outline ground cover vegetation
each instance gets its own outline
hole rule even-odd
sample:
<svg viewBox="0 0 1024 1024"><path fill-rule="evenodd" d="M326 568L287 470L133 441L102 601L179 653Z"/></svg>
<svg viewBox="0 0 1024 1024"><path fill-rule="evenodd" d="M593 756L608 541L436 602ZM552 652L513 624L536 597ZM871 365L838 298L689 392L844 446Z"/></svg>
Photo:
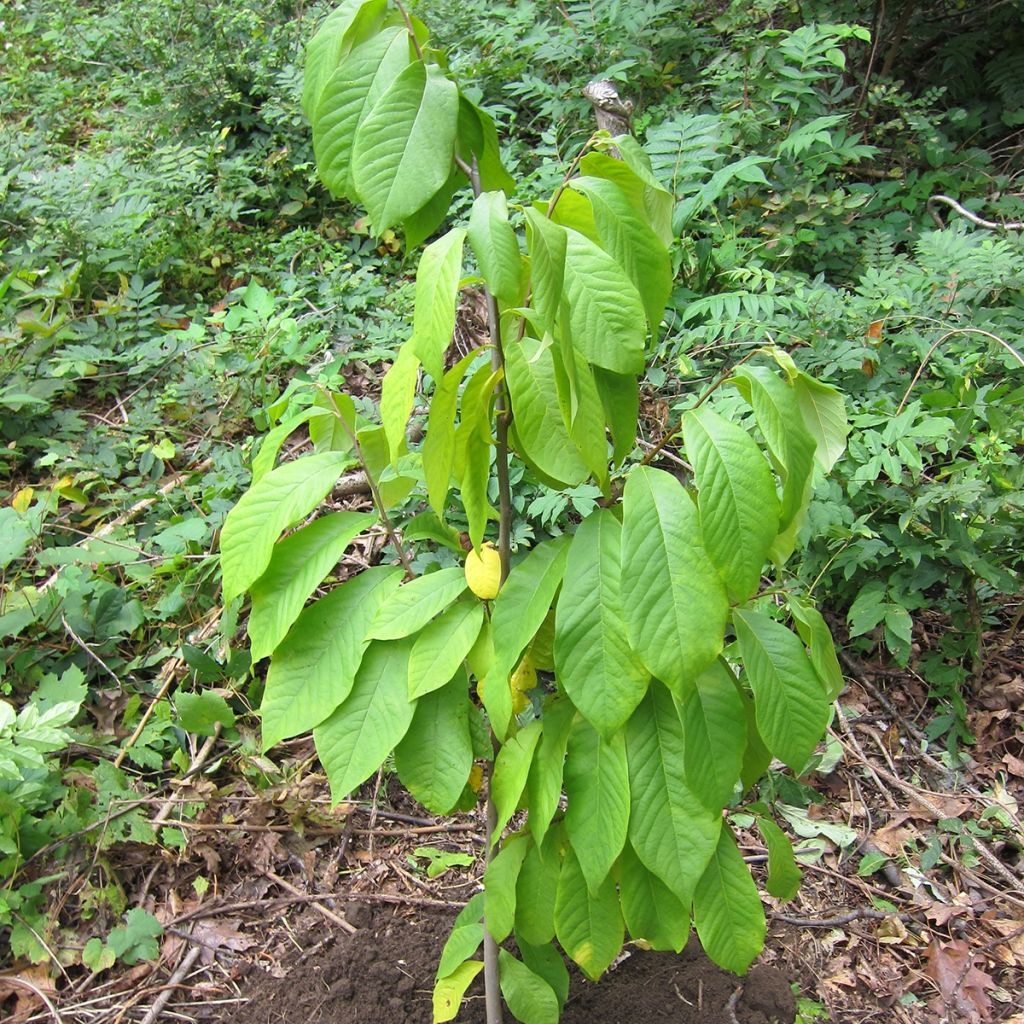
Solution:
<svg viewBox="0 0 1024 1024"><path fill-rule="evenodd" d="M765 850L770 909L794 892L789 835L805 873L863 840L833 809L844 769L858 786L923 785L970 798L933 802L926 824L868 835L855 878L893 870L925 880L940 924L981 917L969 901L943 900L940 876L979 870L998 894L1020 889L1020 599L1024 431L1021 342L1024 273L1019 186L1024 55L1020 5L879 5L501 4L487 14L433 1L389 22L369 4L348 40L371 50L434 113L456 107L454 136L428 132L400 188L379 177L404 108L332 123L326 72L303 73L306 46L328 10L281 1L260 7L38 1L4 9L0 87L0 391L1 455L0 932L14 979L0 996L26 1016L117 988L114 978L181 952L181 906L153 896L183 871L193 912L218 869L191 869L217 801L244 790L261 807L285 789L291 828L325 826L293 788L311 776L307 730L349 815L360 813L357 784L375 775L373 806L392 770L428 811L473 810L492 755L481 707L502 747L494 766L498 825L510 824L525 789L531 814L487 860L496 941L515 931L517 959L503 951L501 989L516 1019L554 1020L568 990L561 960L543 951L552 934L590 976L603 972L627 931L665 949L685 943L695 889L698 937L715 960L742 971L761 944L765 917L740 853ZM676 879L635 811L643 714L675 723L688 772L697 770L699 724L730 769L707 779L708 841ZM989 962L971 952L964 929L919 942L926 981L891 989L898 1010L926 1000L971 1019L991 1019L1019 992L1019 905L986 891ZM513 686L473 689L435 666L388 706L391 733L354 745L350 695L319 682L347 678L356 691L429 654L427 639L486 679L492 657ZM811 712L799 737L758 709L746 753L713 725L719 697L738 715L765 683L751 659L776 643ZM437 1020L473 978L483 905L470 899L438 973ZM592 686L602 666L582 672L591 577L622 590L603 663L618 693ZM813 600L825 611L851 673L870 663L888 683L876 706L841 695L828 741L813 754L842 681ZM598 137L583 84L609 77L632 102L633 143ZM680 587L671 550L647 551L658 532L697 535L722 595ZM414 589L438 598L423 623L393 593L364 633L332 653L315 642L341 616L357 633L376 596ZM508 584L496 595L462 574L466 541L496 540ZM891 700L919 717L889 720L887 759L872 767L850 718L892 713ZM868 897L890 948L912 948L907 907L893 891ZM507 493L493 460L502 403L538 413L513 419ZM490 367L486 285L507 315L505 367ZM740 505L709 515L716 472L756 499L760 518ZM706 652L669 608L696 602L716 624ZM614 299L592 323L579 313L589 274L604 274ZM607 844L588 839L587 804L607 807ZM664 593L613 550L666 569ZM570 809L549 829L563 758ZM419 856L442 874L463 854L441 849ZM308 489L289 506L272 489L291 476ZM206 940L237 954L252 943L235 932ZM266 518L245 532L244 513L262 492ZM422 746L443 733L450 759L423 758ZM914 767L904 776L891 746L900 736Z"/></svg>

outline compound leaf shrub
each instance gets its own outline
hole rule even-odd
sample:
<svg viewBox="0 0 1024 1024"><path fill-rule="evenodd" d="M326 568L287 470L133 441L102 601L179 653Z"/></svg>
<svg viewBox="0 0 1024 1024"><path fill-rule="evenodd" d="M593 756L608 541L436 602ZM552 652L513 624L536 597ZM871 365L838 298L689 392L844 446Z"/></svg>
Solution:
<svg viewBox="0 0 1024 1024"><path fill-rule="evenodd" d="M491 820L483 891L459 914L438 968L434 1020L451 1020L481 965L478 947L514 939L518 956L502 948L492 958L501 995L514 1017L529 1024L558 1021L569 978L554 942L591 978L598 978L616 958L627 935L656 949L682 949L693 923L709 956L732 971L744 972L763 945L763 907L725 811L736 807L775 757L797 772L809 764L841 682L828 629L815 609L788 589L783 567L796 545L816 472L827 471L844 447L844 401L773 349L714 386L685 414L679 433L691 470L684 479L634 459L638 392L648 339L657 333L673 277L668 248L673 197L656 180L645 153L632 139L595 135L555 195L511 207L512 183L501 166L492 119L459 91L420 21L378 0L350 0L332 12L309 44L303 105L312 123L321 176L336 195L363 203L377 232L402 224L408 241L436 231L457 188L473 185L470 218L426 247L418 266L412 333L383 381L379 424L363 416L349 396L322 392L266 439L251 488L228 517L221 537L225 598L252 593L249 632L254 654L271 657L262 707L264 746L310 730L337 800L373 775L393 750L396 772L417 800L437 814L476 803L481 763L488 763ZM543 540L509 566L508 460L511 456L553 487L595 483L604 497L573 533ZM449 518L466 523L473 549L469 571L451 564L417 576L391 516L412 495L432 509L432 536L450 544ZM446 368L458 294L471 257L490 307L490 341ZM371 567L307 604L355 535L370 528L385 530L403 566ZM375 514L335 513L308 520L343 471L358 466L368 476ZM791 897L800 877L785 836L757 805L769 854L769 892ZM419 386L430 394L424 443L410 450L406 430ZM284 438L307 428L315 451L274 468ZM500 573L486 535L497 518Z"/></svg>

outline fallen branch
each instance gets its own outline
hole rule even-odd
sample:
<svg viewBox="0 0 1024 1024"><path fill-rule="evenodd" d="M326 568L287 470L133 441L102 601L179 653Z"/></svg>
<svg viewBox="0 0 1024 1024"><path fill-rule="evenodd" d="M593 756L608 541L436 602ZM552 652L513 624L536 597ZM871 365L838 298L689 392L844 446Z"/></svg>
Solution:
<svg viewBox="0 0 1024 1024"><path fill-rule="evenodd" d="M201 946L195 944L186 954L142 1020L141 1024L154 1024L175 991L189 972L203 951Z"/></svg>
<svg viewBox="0 0 1024 1024"><path fill-rule="evenodd" d="M912 914L900 913L895 914L867 908L861 908L845 914L829 918L804 918L787 915L775 912L771 916L773 920L796 926L818 928L828 928L841 926L857 920L882 920L892 917L897 917L901 922L906 923L914 919Z"/></svg>

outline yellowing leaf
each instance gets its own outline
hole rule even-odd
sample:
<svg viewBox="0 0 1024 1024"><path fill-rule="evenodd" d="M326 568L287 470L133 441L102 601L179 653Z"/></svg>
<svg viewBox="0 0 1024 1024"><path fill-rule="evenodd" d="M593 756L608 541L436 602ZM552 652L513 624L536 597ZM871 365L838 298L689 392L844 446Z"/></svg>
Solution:
<svg viewBox="0 0 1024 1024"><path fill-rule="evenodd" d="M463 963L448 976L437 981L433 993L433 1024L442 1024L455 1019L467 988L484 966L482 961L469 960Z"/></svg>
<svg viewBox="0 0 1024 1024"><path fill-rule="evenodd" d="M24 487L15 493L11 501L11 505L17 512L22 513L26 512L30 506L34 496L34 488L30 487Z"/></svg>

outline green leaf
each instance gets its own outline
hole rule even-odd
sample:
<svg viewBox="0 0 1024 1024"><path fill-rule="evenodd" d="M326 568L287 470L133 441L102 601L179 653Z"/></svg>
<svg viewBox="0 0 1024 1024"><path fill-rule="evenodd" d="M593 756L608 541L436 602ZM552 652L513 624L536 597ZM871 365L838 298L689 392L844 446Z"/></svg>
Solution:
<svg viewBox="0 0 1024 1024"><path fill-rule="evenodd" d="M696 678L694 687L688 692L681 705L685 742L685 770L687 779L694 791L706 804L710 810L719 811L729 802L740 776L747 739L744 728L744 709L731 671L719 661Z"/></svg>
<svg viewBox="0 0 1024 1024"><path fill-rule="evenodd" d="M605 412L605 417L611 432L613 447L613 461L618 465L636 446L637 423L639 412L639 389L637 379L630 375L615 374L597 367L593 367L594 378Z"/></svg>
<svg viewBox="0 0 1024 1024"><path fill-rule="evenodd" d="M762 613L738 609L732 614L740 651L754 697L758 730L772 754L798 773L804 767L824 734L829 718L829 700L799 638L788 629Z"/></svg>
<svg viewBox="0 0 1024 1024"><path fill-rule="evenodd" d="M787 605L796 624L799 635L810 652L810 659L824 686L828 700L835 700L845 687L845 680L837 656L832 635L824 618L819 611L808 602L791 596L787 601Z"/></svg>
<svg viewBox="0 0 1024 1024"><path fill-rule="evenodd" d="M460 383L470 363L477 358L477 353L470 353L444 375L442 380L436 385L428 415L426 435L422 449L423 468L427 486L428 500L440 519L444 520L448 495L455 458L455 435L454 422Z"/></svg>
<svg viewBox="0 0 1024 1024"><path fill-rule="evenodd" d="M741 783L745 793L760 780L771 764L772 756L758 731L756 719L756 710L753 700L737 682L737 692L743 705L746 736L746 745L741 772Z"/></svg>
<svg viewBox="0 0 1024 1024"><path fill-rule="evenodd" d="M153 915L139 908L129 909L125 917L125 924L114 928L107 937L107 947L128 966L132 966L142 960L153 960L159 955L159 945L155 940L163 934L163 927Z"/></svg>
<svg viewBox="0 0 1024 1024"><path fill-rule="evenodd" d="M574 487L585 481L589 475L588 468L571 437L560 410L553 347L525 336L520 343L506 346L505 359L506 380L511 399L520 454L558 487Z"/></svg>
<svg viewBox="0 0 1024 1024"><path fill-rule="evenodd" d="M549 942L534 946L516 933L515 940L523 960L533 973L544 979L556 994L559 1008L563 1008L568 997L570 982L570 976L563 957L556 947ZM551 897L551 912L553 916L554 896ZM557 875L553 880L557 885Z"/></svg>
<svg viewBox="0 0 1024 1024"><path fill-rule="evenodd" d="M526 783L534 753L541 735L541 721L535 720L504 743L496 755L490 786L496 813L496 823L492 833L494 841L498 840L508 822L516 811Z"/></svg>
<svg viewBox="0 0 1024 1024"><path fill-rule="evenodd" d="M668 473L641 466L630 473L625 486L622 543L622 602L630 645L651 672L681 696L691 681L717 657L723 646L728 603L724 586L704 548L697 509L678 481Z"/></svg>
<svg viewBox="0 0 1024 1024"><path fill-rule="evenodd" d="M528 848L527 838L519 833L509 837L487 866L484 876L485 911L484 920L485 926L495 940L500 943L511 933L514 923L516 904L516 884L519 872Z"/></svg>
<svg viewBox="0 0 1024 1024"><path fill-rule="evenodd" d="M401 638L417 632L465 591L467 585L463 569L459 567L451 567L418 577L404 584L395 595L380 607L367 633L367 639L392 640Z"/></svg>
<svg viewBox="0 0 1024 1024"><path fill-rule="evenodd" d="M506 681L518 662L522 653L541 627L563 576L568 555L570 537L563 536L542 542L530 551L524 559L513 568L494 602L492 618L495 657L486 679ZM492 727L500 740L507 732L510 718L503 716L497 721L492 715Z"/></svg>
<svg viewBox="0 0 1024 1024"><path fill-rule="evenodd" d="M498 375L492 371L490 365L483 365L474 374L464 389L460 406L460 423L455 435L454 469L460 481L462 503L466 514L470 539L475 549L481 545L488 518L496 516L487 499L491 456L491 427L490 410Z"/></svg>
<svg viewBox="0 0 1024 1024"><path fill-rule="evenodd" d="M509 306L518 306L522 293L522 260L517 239L508 221L507 201L504 192L483 192L475 198L468 226L468 236L484 278L491 292L502 302Z"/></svg>
<svg viewBox="0 0 1024 1024"><path fill-rule="evenodd" d="M622 374L641 374L644 369L645 324L644 311L640 296L625 272L611 256L580 233L568 229L564 277L564 288L569 307L569 318L572 342L591 364Z"/></svg>
<svg viewBox="0 0 1024 1024"><path fill-rule="evenodd" d="M425 240L434 235L446 220L452 200L457 190L463 186L468 179L457 166L453 168L445 184L423 207L403 220L402 227L405 237L406 252L410 253L419 247Z"/></svg>
<svg viewBox="0 0 1024 1024"><path fill-rule="evenodd" d="M410 342L402 346L395 360L384 376L381 393L380 414L389 449L391 463L396 462L406 442L406 430L413 407L420 364Z"/></svg>
<svg viewBox="0 0 1024 1024"><path fill-rule="evenodd" d="M437 618L422 629L416 639L409 662L409 698L414 699L442 687L455 675L479 636L484 616L483 605L476 601L455 603Z"/></svg>
<svg viewBox="0 0 1024 1024"><path fill-rule="evenodd" d="M675 204L675 197L662 187L654 175L649 158L636 139L628 135L617 138L616 145L622 159L615 159L603 153L590 152L581 163L582 174L604 178L615 182L628 197L636 209L646 215L647 221L664 246L670 247L676 239L672 226L672 215Z"/></svg>
<svg viewBox="0 0 1024 1024"><path fill-rule="evenodd" d="M473 760L473 747L469 727L468 678L461 670L448 684L419 698L408 732L395 749L395 766L401 780L416 800L433 813L446 815L455 807L467 782Z"/></svg>
<svg viewBox="0 0 1024 1024"><path fill-rule="evenodd" d="M476 952L483 940L483 930L484 894L480 892L472 896L456 917L440 958L436 974L437 980L446 977L452 973L456 967L470 957Z"/></svg>
<svg viewBox="0 0 1024 1024"><path fill-rule="evenodd" d="M415 706L407 697L408 663L413 641L408 638L397 642L374 642L367 648L348 697L329 718L314 729L316 749L330 784L333 800L337 802L347 797L379 768L383 761L404 736L412 720Z"/></svg>
<svg viewBox="0 0 1024 1024"><path fill-rule="evenodd" d="M261 708L263 749L267 750L281 740L306 732L323 722L348 696L367 645L365 634L377 611L398 589L403 572L396 567L375 567L360 573L303 610L284 641L275 651L269 669Z"/></svg>
<svg viewBox="0 0 1024 1024"><path fill-rule="evenodd" d="M352 195L351 165L353 141L358 127L383 93L411 62L409 34L403 25L387 26L352 50L326 81L315 108L311 113L314 148L318 171L325 186L338 198Z"/></svg>
<svg viewBox="0 0 1024 1024"><path fill-rule="evenodd" d="M526 1024L558 1024L560 1007L556 994L548 983L505 950L499 949L500 988L509 1010L517 1020Z"/></svg>
<svg viewBox="0 0 1024 1024"><path fill-rule="evenodd" d="M532 305L538 315L541 327L547 332L552 332L559 317L563 294L567 248L567 233L565 229L552 223L545 215L527 206L525 212L527 223L527 245L530 258Z"/></svg>
<svg viewBox="0 0 1024 1024"><path fill-rule="evenodd" d="M410 343L412 351L435 380L440 381L444 374L444 354L451 343L455 324L459 282L461 277L463 252L466 229L454 228L430 244L424 251L417 270L414 308L413 333Z"/></svg>
<svg viewBox="0 0 1024 1024"><path fill-rule="evenodd" d="M432 996L433 1024L443 1024L457 1017L465 992L484 966L482 961L468 960L461 964L450 974L436 981Z"/></svg>
<svg viewBox="0 0 1024 1024"><path fill-rule="evenodd" d="M205 691L198 693L179 692L174 699L180 727L187 732L208 736L214 735L217 723L228 729L235 724L235 715L223 696L211 691Z"/></svg>
<svg viewBox="0 0 1024 1024"><path fill-rule="evenodd" d="M729 829L723 827L715 852L694 893L694 917L696 929L705 953L718 965L737 974L744 974L763 947L766 930L764 910L755 884Z"/></svg>
<svg viewBox="0 0 1024 1024"><path fill-rule="evenodd" d="M554 906L556 894L560 853L558 849L560 838L558 830L550 830L545 837L543 848L532 842L523 861L517 882L517 892L515 926L517 936L537 946L550 942L554 935Z"/></svg>
<svg viewBox="0 0 1024 1024"><path fill-rule="evenodd" d="M417 212L445 183L449 176L453 159L459 99L457 86L448 80L438 67L415 60L397 76L356 130L352 156L352 176L356 192L366 206L375 230L381 232Z"/></svg>
<svg viewBox="0 0 1024 1024"><path fill-rule="evenodd" d="M681 768L685 763L685 748L682 722L670 692L658 682L652 681L648 693L626 726L631 808L629 826L629 839L640 860L666 884L684 906L690 906L694 889L714 851L721 825L721 813L712 811L693 793Z"/></svg>
<svg viewBox="0 0 1024 1024"><path fill-rule="evenodd" d="M309 436L316 452L332 451L351 452L354 447L357 417L353 400L348 394L320 392L314 401L314 408L326 411L327 415L316 415L309 422Z"/></svg>
<svg viewBox="0 0 1024 1024"><path fill-rule="evenodd" d="M604 740L586 721L578 720L570 733L565 768L565 790L568 802L565 817L566 830L591 893L596 892L603 883L625 844L629 817L629 779L624 735L621 731Z"/></svg>
<svg viewBox="0 0 1024 1024"><path fill-rule="evenodd" d="M502 165L501 161L499 141L494 121L491 115L468 99L465 95L460 94L457 152L470 167L476 159L482 191L502 191L511 196L515 190L515 182Z"/></svg>
<svg viewBox="0 0 1024 1024"><path fill-rule="evenodd" d="M758 816L756 820L768 850L768 875L766 888L770 895L785 901L792 899L800 887L802 873L796 862L791 842L779 826L771 820Z"/></svg>
<svg viewBox="0 0 1024 1024"><path fill-rule="evenodd" d="M346 548L357 535L371 526L377 520L374 514L343 511L324 516L304 527L276 545L266 572L251 587L252 607L247 626L253 662L270 655L282 641L302 610L304 604L330 571L338 564Z"/></svg>
<svg viewBox="0 0 1024 1024"><path fill-rule="evenodd" d="M824 472L828 473L845 451L847 434L849 430L845 402L840 392L832 386L817 381L803 371L799 371L794 384L797 402L807 431L816 443L814 460Z"/></svg>
<svg viewBox="0 0 1024 1024"><path fill-rule="evenodd" d="M672 271L667 248L617 183L598 177L581 176L570 180L570 187L586 195L591 204L595 223L602 246L625 270L641 297L650 331L657 333L672 286Z"/></svg>
<svg viewBox="0 0 1024 1024"><path fill-rule="evenodd" d="M258 452L252 461L252 484L256 483L272 470L284 441L297 429L311 419L325 414L324 410L314 407L310 407L280 424L269 432L262 441Z"/></svg>
<svg viewBox="0 0 1024 1024"><path fill-rule="evenodd" d="M569 736L576 712L571 702L563 698L553 697L546 702L543 713L543 732L535 753L527 781L527 792L529 812L529 826L536 842L542 842L558 807L562 792L564 763Z"/></svg>
<svg viewBox="0 0 1024 1024"><path fill-rule="evenodd" d="M690 928L690 908L681 903L664 882L646 868L627 842L619 862L619 881L623 916L630 935L635 940L643 940L656 950L681 952L688 939Z"/></svg>
<svg viewBox="0 0 1024 1024"><path fill-rule="evenodd" d="M378 491L385 509L389 509L405 500L417 481L411 476L403 476L392 470L392 451L383 426L366 426L358 431L357 438L361 455L368 475L376 481Z"/></svg>
<svg viewBox="0 0 1024 1024"><path fill-rule="evenodd" d="M569 956L591 980L596 981L610 965L622 948L624 929L614 878L610 874L595 892L589 891L576 855L570 847L566 854L559 877L555 909L555 922L558 941Z"/></svg>
<svg viewBox="0 0 1024 1024"><path fill-rule="evenodd" d="M602 735L609 737L623 725L645 694L650 676L628 644L620 594L620 576L621 525L610 510L601 510L592 514L580 524L571 543L564 582L556 609L554 653L557 677L580 712Z"/></svg>
<svg viewBox="0 0 1024 1024"><path fill-rule="evenodd" d="M683 421L686 450L693 467L698 493L697 502L705 548L725 582L731 601L744 601L757 592L763 567L778 529L778 500L771 468L749 433L704 407L686 414Z"/></svg>
<svg viewBox="0 0 1024 1024"><path fill-rule="evenodd" d="M221 564L223 580L223 600L227 602L242 594L263 574L270 562L276 541L283 530L297 522L313 511L334 485L339 475L348 464L348 455L336 452L325 452L304 457L281 466L269 473L246 492L228 515L221 534Z"/></svg>
<svg viewBox="0 0 1024 1024"><path fill-rule="evenodd" d="M116 961L116 954L98 938L92 937L86 943L82 952L82 964L95 974L113 966Z"/></svg>

